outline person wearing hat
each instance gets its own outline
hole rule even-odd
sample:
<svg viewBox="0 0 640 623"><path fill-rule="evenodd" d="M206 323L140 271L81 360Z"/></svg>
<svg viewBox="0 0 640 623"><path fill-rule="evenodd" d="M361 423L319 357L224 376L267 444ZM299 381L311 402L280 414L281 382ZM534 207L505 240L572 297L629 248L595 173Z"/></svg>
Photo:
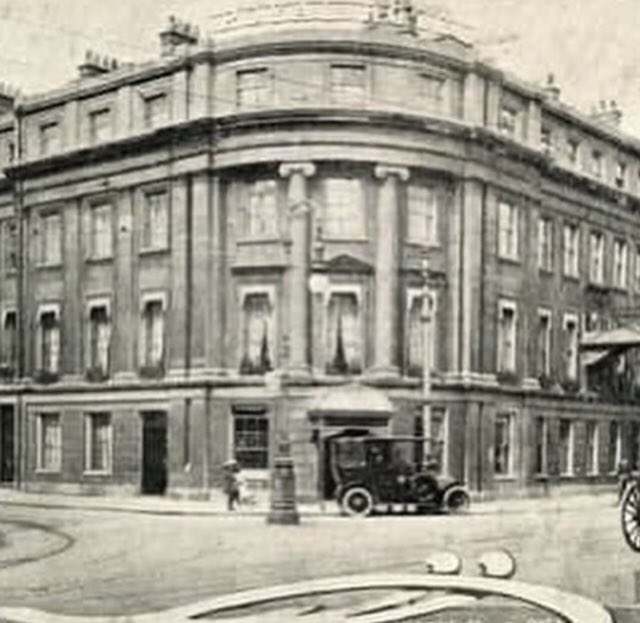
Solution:
<svg viewBox="0 0 640 623"><path fill-rule="evenodd" d="M240 468L235 458L225 462L223 466L224 472L224 479L223 483L224 491L227 497L227 509L233 511L240 500L240 480L239 476Z"/></svg>

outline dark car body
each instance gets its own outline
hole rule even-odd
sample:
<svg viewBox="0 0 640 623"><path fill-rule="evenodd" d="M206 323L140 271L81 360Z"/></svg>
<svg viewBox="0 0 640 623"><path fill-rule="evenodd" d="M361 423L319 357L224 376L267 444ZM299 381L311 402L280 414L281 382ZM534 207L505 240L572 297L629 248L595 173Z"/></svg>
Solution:
<svg viewBox="0 0 640 623"><path fill-rule="evenodd" d="M451 511L466 508L469 503L469 495L463 484L454 479L440 474L437 458L441 445L425 438L393 436L384 437L372 436L351 436L332 440L332 471L336 484L335 497L345 513L351 515L367 515L376 511Z"/></svg>

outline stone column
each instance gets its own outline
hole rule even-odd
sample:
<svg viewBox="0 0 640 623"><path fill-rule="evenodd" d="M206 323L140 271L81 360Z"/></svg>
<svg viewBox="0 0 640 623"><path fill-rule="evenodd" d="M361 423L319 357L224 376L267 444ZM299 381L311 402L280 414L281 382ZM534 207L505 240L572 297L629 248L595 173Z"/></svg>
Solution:
<svg viewBox="0 0 640 623"><path fill-rule="evenodd" d="M373 375L378 376L396 376L399 372L397 347L398 319L398 267L399 263L398 226L399 221L398 180L406 182L409 178L408 168L379 165L375 169L375 176L383 181L378 197L377 214L376 258L375 267L376 278L375 285L375 330Z"/></svg>
<svg viewBox="0 0 640 623"><path fill-rule="evenodd" d="M289 221L289 233L291 241L290 262L289 325L290 346L288 366L290 372L294 374L309 374L309 298L308 283L310 256L309 216L310 205L307 199L307 178L315 174L316 166L310 162L281 163L279 170L280 177L288 178L287 206Z"/></svg>

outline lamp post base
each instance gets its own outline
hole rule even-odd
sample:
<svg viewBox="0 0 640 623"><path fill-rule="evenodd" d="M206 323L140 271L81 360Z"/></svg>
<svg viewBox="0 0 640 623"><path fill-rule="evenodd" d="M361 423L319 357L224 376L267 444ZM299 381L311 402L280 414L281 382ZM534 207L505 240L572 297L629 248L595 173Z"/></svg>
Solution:
<svg viewBox="0 0 640 623"><path fill-rule="evenodd" d="M290 457L280 457L275 459L273 469L271 483L271 497L270 508L267 518L267 523L271 524L290 525L300 524L300 517L297 509L295 489L295 477L293 461Z"/></svg>

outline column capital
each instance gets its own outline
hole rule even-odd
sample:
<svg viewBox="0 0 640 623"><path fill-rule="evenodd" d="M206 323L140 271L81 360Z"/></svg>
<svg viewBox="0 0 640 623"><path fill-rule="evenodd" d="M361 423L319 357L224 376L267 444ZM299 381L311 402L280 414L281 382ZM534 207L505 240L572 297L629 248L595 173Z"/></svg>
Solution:
<svg viewBox="0 0 640 623"><path fill-rule="evenodd" d="M313 162L307 161L301 161L297 162L286 162L279 165L279 176L285 178L296 172L300 172L306 177L310 177L314 175L316 171L316 166Z"/></svg>
<svg viewBox="0 0 640 623"><path fill-rule="evenodd" d="M400 179L405 182L409 179L410 175L410 170L406 167L396 166L383 164L379 164L375 166L375 175L377 178L384 179L391 176L396 176Z"/></svg>

